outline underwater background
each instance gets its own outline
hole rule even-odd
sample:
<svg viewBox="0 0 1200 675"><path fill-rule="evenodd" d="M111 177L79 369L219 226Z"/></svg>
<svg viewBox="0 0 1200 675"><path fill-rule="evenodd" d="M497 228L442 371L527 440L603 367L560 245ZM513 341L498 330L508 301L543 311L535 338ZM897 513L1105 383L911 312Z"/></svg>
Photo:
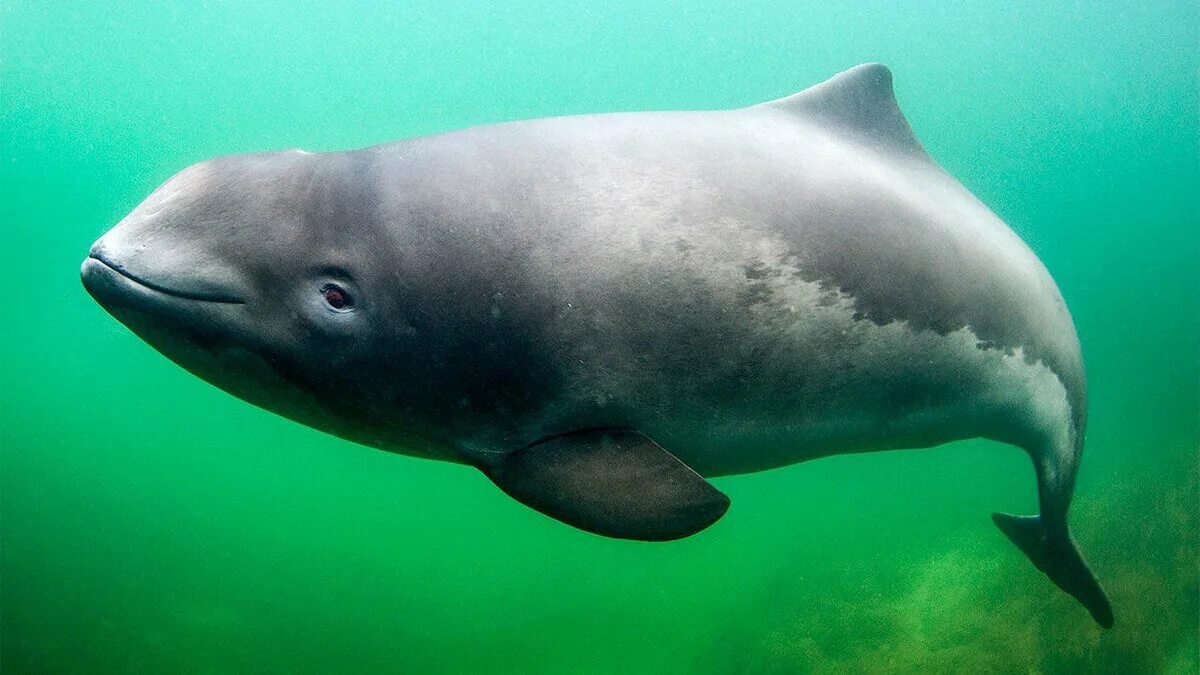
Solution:
<svg viewBox="0 0 1200 675"><path fill-rule="evenodd" d="M1200 613L1200 9L1195 2L531 2L32 2L0 0L0 239L5 276L0 347L0 666L4 673L154 673L521 672L525 673L1062 672L1197 672ZM82 290L77 270L91 243L175 171L213 155L289 148L342 149L509 119L601 111L730 108L782 97L867 60L890 65L901 106L928 152L1020 233L1055 275L1076 320L1089 370L1091 424L1072 515L1075 537L1112 598L1117 627L1103 632L992 526L991 511L1036 512L1034 472L1021 450L988 442L961 442L930 450L844 456L715 482L734 504L716 527L670 545L609 540L566 527L514 502L472 469L392 455L340 441L245 404L175 367L110 317Z"/></svg>

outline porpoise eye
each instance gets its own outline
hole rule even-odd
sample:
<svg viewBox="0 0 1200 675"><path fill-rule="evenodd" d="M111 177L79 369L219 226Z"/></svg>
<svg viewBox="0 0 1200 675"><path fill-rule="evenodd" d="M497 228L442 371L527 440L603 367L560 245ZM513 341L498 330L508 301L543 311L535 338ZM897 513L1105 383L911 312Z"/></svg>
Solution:
<svg viewBox="0 0 1200 675"><path fill-rule="evenodd" d="M326 284L321 290L324 299L331 308L341 311L346 311L353 308L353 301L349 293L341 287L335 284Z"/></svg>

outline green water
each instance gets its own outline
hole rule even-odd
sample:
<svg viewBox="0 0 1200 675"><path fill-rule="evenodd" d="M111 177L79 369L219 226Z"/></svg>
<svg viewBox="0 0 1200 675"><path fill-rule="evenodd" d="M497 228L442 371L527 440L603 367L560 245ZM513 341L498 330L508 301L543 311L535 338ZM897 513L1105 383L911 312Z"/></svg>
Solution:
<svg viewBox="0 0 1200 675"><path fill-rule="evenodd" d="M0 348L0 665L4 673L669 672L1196 672L1198 665L1200 374L1200 12L1194 2L832 3L454 2L321 2L95 3L0 1L0 231L6 277ZM1113 600L1118 626L1104 632L992 528L990 511L1034 512L1033 475L1019 450L977 441L923 451L842 457L717 482L734 503L726 519L696 537L669 545L613 541L576 531L515 504L471 469L384 454L322 435L240 402L173 366L104 313L78 284L78 267L90 243L178 168L214 155L281 148L338 149L500 120L592 111L734 107L786 95L862 61L890 64L901 104L927 150L1025 237L1054 274L1076 317L1090 376L1091 424L1073 516L1075 535Z"/></svg>

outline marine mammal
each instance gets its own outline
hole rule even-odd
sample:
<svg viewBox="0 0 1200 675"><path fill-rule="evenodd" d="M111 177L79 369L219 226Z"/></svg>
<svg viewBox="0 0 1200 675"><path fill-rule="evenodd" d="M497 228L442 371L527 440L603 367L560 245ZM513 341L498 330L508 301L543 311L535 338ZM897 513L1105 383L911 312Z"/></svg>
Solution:
<svg viewBox="0 0 1200 675"><path fill-rule="evenodd" d="M192 166L173 177L93 245L81 271L85 287L109 312L183 367L248 401L348 439L389 451L473 465L516 499L569 524L608 536L661 541L691 535L721 518L729 502L706 478L758 471L838 453L922 447L978 436L1015 444L1032 457L1039 488L1039 516L993 515L998 526L1052 581L1079 600L1104 627L1113 624L1109 601L1076 548L1066 521L1086 427L1086 387L1079 344L1067 307L1048 272L1016 234L925 153L896 104L889 70L868 63L786 99L730 111L603 114L512 122L351 151L310 154L296 151L222 157Z"/></svg>

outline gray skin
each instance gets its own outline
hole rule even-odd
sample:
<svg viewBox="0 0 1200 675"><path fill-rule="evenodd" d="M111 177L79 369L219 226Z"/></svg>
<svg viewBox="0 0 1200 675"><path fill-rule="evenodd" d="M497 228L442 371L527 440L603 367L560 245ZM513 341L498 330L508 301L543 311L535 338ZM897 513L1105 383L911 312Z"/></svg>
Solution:
<svg viewBox="0 0 1200 675"><path fill-rule="evenodd" d="M477 466L522 501L575 525L614 536L674 538L705 527L725 510L667 537L583 525L519 495L499 470L519 449L547 447L559 459L576 457L580 430L633 430L632 457L670 455L704 477L759 471L834 454L929 446L978 436L1017 445L1031 456L1039 483L1041 517L995 516L997 524L1054 582L1084 603L1101 625L1112 625L1111 609L1070 537L1066 519L1085 434L1086 392L1079 343L1063 299L1042 263L1011 230L923 151L896 105L887 68L865 64L787 99L733 111L609 114L535 120L489 126L347 152L290 151L218 158L189 167L168 181L94 245L82 271L85 286L112 314L177 363L247 401L342 437L389 451ZM542 455L529 455L508 473L534 476L522 490L571 496L633 464L596 452L576 483L536 473ZM649 479L634 475L619 490L637 493ZM344 308L329 305L331 287L349 301Z"/></svg>

